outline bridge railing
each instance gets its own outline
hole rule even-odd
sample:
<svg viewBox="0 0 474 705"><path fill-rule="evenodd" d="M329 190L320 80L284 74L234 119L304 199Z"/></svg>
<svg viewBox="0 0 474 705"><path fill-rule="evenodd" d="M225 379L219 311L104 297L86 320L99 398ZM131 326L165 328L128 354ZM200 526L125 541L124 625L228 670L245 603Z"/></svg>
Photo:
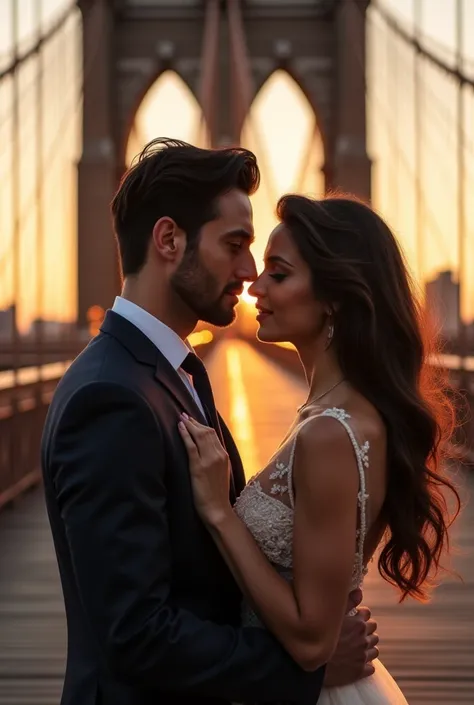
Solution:
<svg viewBox="0 0 474 705"><path fill-rule="evenodd" d="M56 386L70 363L69 359L34 367L26 367L17 371L16 384L13 371L0 372L0 509L11 502L19 495L30 487L40 482L39 453L41 434L48 408ZM456 440L459 453L465 460L474 463L474 363L468 373L468 391L467 396L469 411L462 409L462 423L459 427ZM263 345L254 339L247 341L258 347L259 352L263 353L297 375L302 375L301 366L294 351L275 345ZM217 338L209 331L200 331L193 343L203 358L212 350ZM453 386L457 387L459 371L456 367L458 360L447 356L443 363L451 367Z"/></svg>
<svg viewBox="0 0 474 705"><path fill-rule="evenodd" d="M76 341L75 347L71 341L66 348L59 346L55 353L61 357L60 361L39 365L22 367L18 369L0 371L0 510L11 503L20 495L41 480L39 451L42 431L48 408L57 385L72 360L85 345ZM209 330L199 330L189 340L203 358L211 352L219 335ZM22 349L22 361L39 354L32 349ZM68 351L69 357L65 358Z"/></svg>
<svg viewBox="0 0 474 705"><path fill-rule="evenodd" d="M17 383L13 386L10 371L0 373L0 509L30 487L38 483L40 479L39 462L39 449L42 430L48 407L57 384L68 365L68 362L60 362L33 368L25 368L19 371Z"/></svg>

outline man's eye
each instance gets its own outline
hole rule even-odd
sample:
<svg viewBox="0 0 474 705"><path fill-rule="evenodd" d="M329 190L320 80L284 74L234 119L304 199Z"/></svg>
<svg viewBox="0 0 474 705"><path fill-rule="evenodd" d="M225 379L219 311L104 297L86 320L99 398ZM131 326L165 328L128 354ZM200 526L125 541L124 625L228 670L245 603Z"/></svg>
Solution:
<svg viewBox="0 0 474 705"><path fill-rule="evenodd" d="M238 242L240 243L229 243L229 246L231 250L235 253L239 252L242 248L242 243Z"/></svg>

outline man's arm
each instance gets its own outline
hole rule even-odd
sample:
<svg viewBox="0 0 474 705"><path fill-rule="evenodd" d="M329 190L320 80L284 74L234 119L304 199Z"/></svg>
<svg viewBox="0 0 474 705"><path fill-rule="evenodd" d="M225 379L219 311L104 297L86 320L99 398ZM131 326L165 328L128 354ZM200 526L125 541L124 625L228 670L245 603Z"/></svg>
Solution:
<svg viewBox="0 0 474 705"><path fill-rule="evenodd" d="M265 630L246 628L238 629L201 620L191 613L172 605L169 598L171 561L166 509L166 491L163 449L158 425L152 410L139 395L119 385L99 382L82 387L70 400L57 430L52 451L56 496L69 543L76 581L85 613L109 666L118 678L142 686L189 692L236 701L262 701L283 700L314 704L319 696L324 672L304 673Z"/></svg>

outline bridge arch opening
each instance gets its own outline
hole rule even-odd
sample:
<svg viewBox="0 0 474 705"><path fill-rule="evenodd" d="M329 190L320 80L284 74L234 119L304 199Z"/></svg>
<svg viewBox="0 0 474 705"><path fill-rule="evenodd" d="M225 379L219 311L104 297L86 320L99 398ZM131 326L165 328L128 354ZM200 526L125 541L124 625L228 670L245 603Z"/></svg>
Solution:
<svg viewBox="0 0 474 705"><path fill-rule="evenodd" d="M149 141L157 137L169 137L183 140L199 146L206 146L205 126L201 108L195 96L179 74L173 70L166 70L158 77L146 92L136 111L129 132L125 152L125 160L127 168L136 156Z"/></svg>
<svg viewBox="0 0 474 705"><path fill-rule="evenodd" d="M256 239L254 251L258 269L263 265L263 255L268 237L276 223L275 208L277 200L282 194L293 191L317 197L324 194L325 185L323 171L325 159L323 141L314 110L302 89L287 71L279 69L271 74L255 96L242 130L241 144L256 153L260 166L262 179L260 189L252 198Z"/></svg>

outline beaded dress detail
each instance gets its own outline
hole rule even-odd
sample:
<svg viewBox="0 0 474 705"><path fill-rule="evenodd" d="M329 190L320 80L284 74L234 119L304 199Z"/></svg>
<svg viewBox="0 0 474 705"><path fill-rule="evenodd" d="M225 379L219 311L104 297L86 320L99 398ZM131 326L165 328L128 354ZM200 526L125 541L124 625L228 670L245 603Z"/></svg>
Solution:
<svg viewBox="0 0 474 705"><path fill-rule="evenodd" d="M235 511L246 525L264 554L285 579L292 581L292 552L294 501L292 473L298 433L306 423L320 417L332 417L343 425L351 441L355 453L359 475L358 505L359 509L359 526L357 530L353 573L351 589L361 586L367 569L363 562L364 544L367 528L367 499L365 470L369 468L369 441L360 445L348 421L350 415L344 410L336 407L326 409L320 414L305 419L295 430L290 439L283 444L270 464L273 469L268 475L264 469L250 480L235 503ZM255 613L244 602L242 618L244 626L263 626Z"/></svg>

